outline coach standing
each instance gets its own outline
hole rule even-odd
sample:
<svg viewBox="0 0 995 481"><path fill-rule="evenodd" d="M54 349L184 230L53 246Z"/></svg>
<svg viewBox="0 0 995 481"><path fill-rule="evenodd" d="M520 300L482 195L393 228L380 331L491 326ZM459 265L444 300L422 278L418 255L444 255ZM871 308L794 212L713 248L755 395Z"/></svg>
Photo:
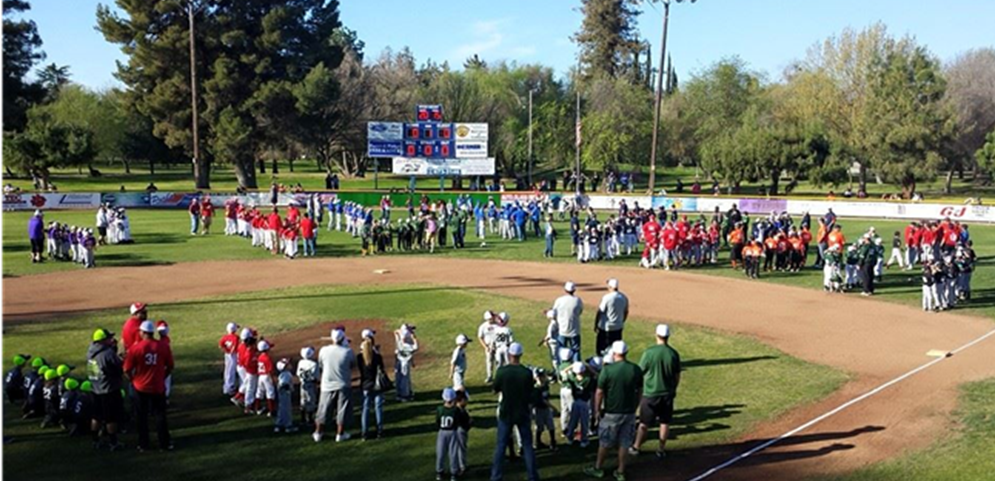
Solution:
<svg viewBox="0 0 995 481"><path fill-rule="evenodd" d="M617 448L618 468L615 474L615 479L624 479L625 473L627 449L632 446L636 423L636 409L640 402L641 392L643 388L643 372L639 367L626 359L628 347L624 341L616 341L610 346L613 362L605 364L598 378L594 407L594 417L599 420L599 448L595 467L585 469L586 474L599 478L604 476L603 465L610 448Z"/></svg>
<svg viewBox="0 0 995 481"><path fill-rule="evenodd" d="M44 224L43 214L41 210L35 210L34 215L29 219L28 228L28 234L30 243L32 259L32 263L37 263L42 261L42 255L45 243Z"/></svg>
<svg viewBox="0 0 995 481"><path fill-rule="evenodd" d="M336 413L336 442L348 440L351 436L345 431L346 423L351 419L351 383L352 371L356 364L356 359L352 350L346 346L346 340L344 332L338 329L332 329L331 334L332 344L322 347L319 352L318 361L321 374L321 389L313 436L314 442L320 442L323 436L324 426L327 423L330 411L334 408Z"/></svg>
<svg viewBox="0 0 995 481"><path fill-rule="evenodd" d="M121 334L125 355L132 345L140 341L140 325L148 319L147 310L147 304L138 302L130 305L130 317L123 323Z"/></svg>
<svg viewBox="0 0 995 481"><path fill-rule="evenodd" d="M145 320L140 325L140 340L129 349L124 360L123 371L128 374L137 397L138 452L149 451L149 434L148 415L155 415L159 450L171 451L173 447L168 428L166 413L166 380L174 368L174 361L169 343L159 341L154 338L156 328L152 321Z"/></svg>
<svg viewBox="0 0 995 481"><path fill-rule="evenodd" d="M91 430L95 447L99 448L102 443L100 436L102 424L108 437L110 450L115 451L123 448L123 444L118 442L118 421L124 416L124 405L121 393L123 372L121 358L117 355L116 348L117 343L113 333L105 329L97 329L93 334L91 344L87 354L87 368L88 378L92 385L92 391L94 395L94 406Z"/></svg>
<svg viewBox="0 0 995 481"><path fill-rule="evenodd" d="M504 452L511 441L512 429L518 430L529 481L539 481L539 475L534 452L531 427L531 406L534 383L532 371L520 364L523 348L521 344L513 343L509 348L509 364L498 369L494 379L493 390L499 394L497 445L495 449L491 471L491 481L501 481L503 477L503 464Z"/></svg>
<svg viewBox="0 0 995 481"><path fill-rule="evenodd" d="M635 443L630 449L630 454L638 455L641 446L646 438L650 425L659 422L659 446L656 452L657 459L662 459L666 456L664 450L668 434L668 426L672 419L674 398L680 381L681 365L679 354L669 344L670 330L667 324L658 324L656 328L656 345L650 348L643 353L639 366L643 373L643 396L640 404L639 425Z"/></svg>
<svg viewBox="0 0 995 481"><path fill-rule="evenodd" d="M602 299L597 313L594 328L596 335L596 355L603 355L608 348L616 341L622 340L623 329L629 313L629 303L627 297L619 291L619 281L613 278L607 280L608 292Z"/></svg>
<svg viewBox="0 0 995 481"><path fill-rule="evenodd" d="M559 330L559 348L569 348L572 352L572 358L574 362L580 361L581 355L580 319L583 311L583 304L580 298L575 295L576 285L571 281L567 281L564 286L565 294L554 301L553 309L556 313L556 318Z"/></svg>

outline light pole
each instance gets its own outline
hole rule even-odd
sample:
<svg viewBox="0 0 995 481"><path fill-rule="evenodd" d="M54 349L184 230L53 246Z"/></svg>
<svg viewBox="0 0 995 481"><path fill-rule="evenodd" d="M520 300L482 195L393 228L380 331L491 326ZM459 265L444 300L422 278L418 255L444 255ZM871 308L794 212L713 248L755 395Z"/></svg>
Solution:
<svg viewBox="0 0 995 481"><path fill-rule="evenodd" d="M534 89L529 89L528 96L528 180L529 188L531 189L533 182L533 162L534 164L533 155L533 95Z"/></svg>
<svg viewBox="0 0 995 481"><path fill-rule="evenodd" d="M664 5L664 10L662 34L661 46L654 105L654 114L651 149L650 170L648 184L648 190L651 195L654 191L655 185L656 163L660 113L664 87L663 82L664 68L664 64L666 57L666 45L669 15L669 11L671 0L661 0ZM685 0L672 0L680 3ZM691 4L697 0L690 0Z"/></svg>

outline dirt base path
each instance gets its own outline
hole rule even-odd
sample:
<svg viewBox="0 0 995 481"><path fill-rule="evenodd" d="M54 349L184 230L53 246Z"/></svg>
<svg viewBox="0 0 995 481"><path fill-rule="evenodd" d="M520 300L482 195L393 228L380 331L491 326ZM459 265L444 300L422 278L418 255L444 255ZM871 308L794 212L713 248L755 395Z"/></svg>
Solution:
<svg viewBox="0 0 995 481"><path fill-rule="evenodd" d="M275 264L270 261L207 262L160 266L63 272L3 280L5 322L24 322L93 309L123 307L136 300L156 303L290 286L324 284L422 284L451 285L552 302L567 279L577 282L580 296L590 305L599 302L605 279L616 276L631 301L632 315L662 321L676 321L751 335L795 357L848 371L853 380L826 400L796 409L730 444L674 453L674 459L666 464L642 463L634 478L687 479L771 437L775 437L930 360L925 354L930 349L950 350L975 339L995 327L989 320L949 314L930 314L908 307L851 296L827 295L817 291L742 280L604 266L402 257L302 260ZM843 473L926 446L947 431L959 384L995 375L991 354L995 348L995 335L980 344L870 398L837 415L722 472L710 479L796 480L807 476ZM375 274L375 269L390 269L388 274Z"/></svg>

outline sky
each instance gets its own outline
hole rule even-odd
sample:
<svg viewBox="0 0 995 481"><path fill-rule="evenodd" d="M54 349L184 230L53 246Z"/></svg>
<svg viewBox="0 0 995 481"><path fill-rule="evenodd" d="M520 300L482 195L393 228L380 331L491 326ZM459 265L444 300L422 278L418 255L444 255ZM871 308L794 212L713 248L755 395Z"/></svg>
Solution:
<svg viewBox="0 0 995 481"><path fill-rule="evenodd" d="M726 57L739 56L753 69L766 74L769 79L778 81L784 68L805 55L807 48L849 27L857 30L882 21L895 36L912 35L946 63L970 48L995 47L995 0L912 1L908 0L699 0L695 2L672 3L667 46L680 80ZM577 47L570 39L581 23L580 0L421 0L341 0L341 19L346 26L357 31L365 46L366 59L373 60L384 49L410 47L419 63L429 59L459 68L467 57L476 54L488 62L502 60L550 65L562 76L576 61ZM31 0L32 10L25 15L37 23L47 57L44 64L70 65L73 80L96 90L121 85L114 77L115 62L125 60L117 46L107 43L94 28L96 6L110 0ZM659 54L663 5L643 2L638 20L639 35L651 41L654 58Z"/></svg>

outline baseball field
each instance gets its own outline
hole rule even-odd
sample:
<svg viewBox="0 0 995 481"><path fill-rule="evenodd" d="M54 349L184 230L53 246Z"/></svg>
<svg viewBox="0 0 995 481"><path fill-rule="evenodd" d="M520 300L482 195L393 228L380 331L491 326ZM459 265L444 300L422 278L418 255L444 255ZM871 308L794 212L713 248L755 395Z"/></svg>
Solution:
<svg viewBox="0 0 995 481"><path fill-rule="evenodd" d="M456 334L473 335L484 309L509 312L516 338L525 345L524 363L547 366L546 350L536 346L546 329L541 310L551 305L565 280L574 280L586 305L584 327L589 329L607 277L616 277L631 301L632 318L625 334L635 357L652 344L654 324L667 321L675 328L672 340L687 369L680 389L667 461L637 457L630 479L690 480L772 439L778 442L716 472L709 479L981 480L995 472L995 429L991 399L995 396L995 337L987 337L947 358L928 358L927 350L953 351L995 330L995 227L970 226L979 259L970 302L946 313L925 313L918 307L921 288L917 274L888 269L874 298L822 293L820 272L774 273L752 282L727 267L725 250L718 265L672 273L639 269L635 257L582 265L569 256L568 241L557 242L555 258L542 261L542 241L468 240L468 249L359 257L359 241L337 231L319 233L317 258L288 261L251 247L245 239L215 235L190 237L188 217L184 211L134 210L129 213L135 244L99 247L94 270L66 263L31 264L25 232L28 213L3 213L3 347L5 371L17 352L75 365L80 376L90 333L101 326L118 332L132 301L148 302L150 318L169 320L176 363L169 418L177 449L171 453L95 452L87 439L71 439L57 429L41 430L37 420L19 420L18 409L7 404L3 416L3 474L10 479L114 479L138 471L143 479L203 479L235 476L241 479L431 479L434 469L434 416ZM305 429L295 434L273 434L270 418L242 415L221 392L221 356L216 344L229 320L254 327L274 342L277 355L292 357L303 345L320 345L331 324L342 323L354 339L363 328L376 329L387 353L389 333L403 322L416 324L422 345L414 369L415 402L402 404L387 398L385 439L314 444ZM482 349L469 346L470 412L475 422L469 440L469 479L486 479L495 440L495 397L485 386ZM541 453L538 462L544 479L581 479L581 468L594 462L594 448L562 447L555 453ZM852 239L872 225L887 239L905 223L842 219L845 234ZM94 213L87 211L47 212L46 220L92 226ZM525 479L521 463L507 468L508 479ZM593 333L586 331L584 352L593 351ZM123 442L134 447L133 432Z"/></svg>

